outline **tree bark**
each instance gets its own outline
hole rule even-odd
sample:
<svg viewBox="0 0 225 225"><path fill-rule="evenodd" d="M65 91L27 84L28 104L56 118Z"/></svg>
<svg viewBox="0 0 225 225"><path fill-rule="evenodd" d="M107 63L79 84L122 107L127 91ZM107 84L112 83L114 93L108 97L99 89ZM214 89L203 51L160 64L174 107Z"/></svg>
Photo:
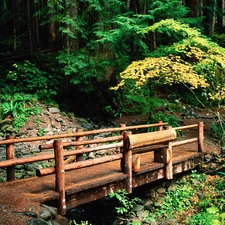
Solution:
<svg viewBox="0 0 225 225"><path fill-rule="evenodd" d="M30 53L32 58L34 58L34 51L33 38L31 26L31 22L30 7L30 0L27 0L26 3L27 3L26 8L27 6L26 10L27 16L27 30L29 43Z"/></svg>
<svg viewBox="0 0 225 225"><path fill-rule="evenodd" d="M39 17L37 16L35 16L34 20L35 36L36 46L39 50L40 46L39 27ZM34 8L35 12L39 11L40 9L40 3L38 2L35 3L34 1Z"/></svg>
<svg viewBox="0 0 225 225"><path fill-rule="evenodd" d="M204 3L204 8L205 24L204 22L205 33L209 36L213 36L215 30L216 14L216 2L218 1L214 0L206 0Z"/></svg>
<svg viewBox="0 0 225 225"><path fill-rule="evenodd" d="M13 51L16 52L17 50L17 38L18 26L20 25L19 23L19 19L17 15L18 10L19 12L20 5L20 1L18 0L13 0L11 1L12 7L12 15L13 31Z"/></svg>
<svg viewBox="0 0 225 225"><path fill-rule="evenodd" d="M224 0L218 0L218 7L219 11L217 19L218 21L218 27L219 29L225 26L225 13L224 15L225 11L225 4Z"/></svg>
<svg viewBox="0 0 225 225"><path fill-rule="evenodd" d="M126 6L129 8L130 8L130 4L131 0L127 0L126 2Z"/></svg>

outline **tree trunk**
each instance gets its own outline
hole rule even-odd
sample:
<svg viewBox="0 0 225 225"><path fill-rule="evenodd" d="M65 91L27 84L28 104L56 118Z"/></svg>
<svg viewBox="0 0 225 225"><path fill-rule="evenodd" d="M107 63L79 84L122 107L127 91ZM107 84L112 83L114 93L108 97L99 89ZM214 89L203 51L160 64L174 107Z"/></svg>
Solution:
<svg viewBox="0 0 225 225"><path fill-rule="evenodd" d="M39 17L37 16L35 16L34 20L34 24L35 32L34 30L35 36L36 46L39 50L40 46L39 31ZM40 3L38 2L35 3L34 1L34 11L36 12L40 10Z"/></svg>
<svg viewBox="0 0 225 225"><path fill-rule="evenodd" d="M206 0L204 3L204 15L206 19L205 20L204 25L205 31L208 36L213 36L215 28L216 16L216 2L218 1L214 0Z"/></svg>
<svg viewBox="0 0 225 225"><path fill-rule="evenodd" d="M19 10L20 2L17 0L12 0L12 15L13 31L13 51L16 52L17 50L17 34L18 30L19 22L18 16L16 16Z"/></svg>
<svg viewBox="0 0 225 225"><path fill-rule="evenodd" d="M31 25L31 21L30 8L30 0L28 0L26 1L27 5L26 4L27 8L26 10L27 16L27 30L29 43L30 53L32 58L34 58L34 51L33 38Z"/></svg>
<svg viewBox="0 0 225 225"><path fill-rule="evenodd" d="M220 29L224 27L225 25L225 4L224 0L218 0L218 7L219 11L217 19L218 19L218 28Z"/></svg>
<svg viewBox="0 0 225 225"><path fill-rule="evenodd" d="M68 35L64 35L62 42L63 42L63 48L69 50L67 51L71 52L79 48L79 44L78 33L75 26L73 25L67 25L67 29L69 29L73 34L76 38L74 38ZM71 17L74 21L75 19L75 18L78 13L78 4L77 0L74 0L73 5L70 5L69 10L68 8L70 19Z"/></svg>
<svg viewBox="0 0 225 225"><path fill-rule="evenodd" d="M185 2L185 6L191 9L191 13L188 15L192 17L197 17L202 16L202 5L203 7L202 2L204 0L186 0Z"/></svg>
<svg viewBox="0 0 225 225"><path fill-rule="evenodd" d="M131 0L127 0L126 2L126 6L129 8L130 8L130 4Z"/></svg>
<svg viewBox="0 0 225 225"><path fill-rule="evenodd" d="M71 37L69 37L69 47L70 51L73 51L79 48L79 44L78 33L75 26L70 26L69 28L76 37L76 39ZM69 10L70 19L71 18L73 18L75 21L75 18L78 13L78 11L77 0L74 0L74 4Z"/></svg>
<svg viewBox="0 0 225 225"><path fill-rule="evenodd" d="M54 43L57 38L57 22L55 21L50 21L48 24L48 29L47 27L48 33L47 31L48 35L48 43ZM55 16L54 15L53 12L51 15L50 13L50 18Z"/></svg>

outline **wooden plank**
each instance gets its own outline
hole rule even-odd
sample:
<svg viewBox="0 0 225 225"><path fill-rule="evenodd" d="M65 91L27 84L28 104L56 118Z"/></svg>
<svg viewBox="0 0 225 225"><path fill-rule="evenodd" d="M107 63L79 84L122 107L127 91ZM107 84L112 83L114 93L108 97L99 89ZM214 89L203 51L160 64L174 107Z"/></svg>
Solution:
<svg viewBox="0 0 225 225"><path fill-rule="evenodd" d="M67 196L67 208L73 208L79 205L91 202L92 201L106 197L111 193L113 193L117 192L117 191L125 188L125 185L124 180L120 180L116 182L109 184L111 183L106 184L106 185L93 188L84 190L81 192L72 194Z"/></svg>
<svg viewBox="0 0 225 225"><path fill-rule="evenodd" d="M163 179L165 177L165 173L164 168L163 169L161 165L161 168L158 168L154 170L148 171L143 172L145 173L139 173L134 175L132 180L132 184L133 188L141 186L152 182L158 180Z"/></svg>
<svg viewBox="0 0 225 225"><path fill-rule="evenodd" d="M96 188L100 186L102 186L123 181L124 185L125 185L125 180L126 180L128 176L127 175L120 172L119 172L115 174L109 174L109 175L105 177L101 177L96 179L92 182L82 183L75 185L71 185L73 186L66 189L66 193L67 195L71 195L75 193L81 192L84 190L86 190ZM123 187L125 188L125 186Z"/></svg>
<svg viewBox="0 0 225 225"><path fill-rule="evenodd" d="M199 159L201 158L190 158L188 159L188 158L184 160L186 161L180 161L173 164L173 174L178 174L183 172L188 171L195 168L199 167Z"/></svg>

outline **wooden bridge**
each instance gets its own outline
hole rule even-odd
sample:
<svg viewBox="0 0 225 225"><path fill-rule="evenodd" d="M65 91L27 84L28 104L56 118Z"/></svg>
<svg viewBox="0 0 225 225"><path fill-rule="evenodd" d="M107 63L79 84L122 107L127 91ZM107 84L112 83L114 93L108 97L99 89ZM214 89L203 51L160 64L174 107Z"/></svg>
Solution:
<svg viewBox="0 0 225 225"><path fill-rule="evenodd" d="M19 201L24 198L41 203L49 204L57 206L59 215L65 215L67 209L107 196L110 192L115 192L120 189L126 189L130 194L133 188L161 179L173 179L173 175L192 169L197 167L203 156L204 152L204 148L203 121L196 124L174 128L170 127L166 127L167 123L159 122L160 123L125 127L127 126L121 124L121 127L87 131L78 130L76 133L48 136L16 139L10 135L6 140L0 141L0 145L6 145L6 160L0 162L0 168L7 168L7 182L0 184L0 205L7 201L7 199L14 191L19 197ZM50 159L55 159L55 166L42 169L37 169L37 176L25 179L15 180L15 166ZM41 151L53 151L45 154L20 158L15 158L15 143L44 141L42 140L52 140L52 144L44 144L39 146ZM87 153L116 148L118 153L97 158L84 160L83 155ZM189 130L196 130L196 137L188 138L177 137L178 131ZM93 139L93 135L101 134L107 132L111 136ZM157 131L146 132L153 128Z"/></svg>

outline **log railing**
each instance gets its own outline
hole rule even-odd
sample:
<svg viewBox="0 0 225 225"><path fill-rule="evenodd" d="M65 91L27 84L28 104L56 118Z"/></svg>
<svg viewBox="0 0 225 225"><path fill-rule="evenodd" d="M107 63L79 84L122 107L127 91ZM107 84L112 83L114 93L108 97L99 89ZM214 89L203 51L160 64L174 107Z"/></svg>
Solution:
<svg viewBox="0 0 225 225"><path fill-rule="evenodd" d="M64 215L66 212L65 171L76 169L120 159L122 172L127 175L126 186L127 192L132 193L132 178L133 174L132 169L132 153L141 152L141 148L159 144L163 146L147 150L154 151L154 162L165 163L166 177L168 179L173 179L172 164L172 148L176 146L182 145L193 142L198 142L198 151L203 154L204 147L203 142L203 123L199 122L198 124L174 128L169 127L165 130L162 129L167 123L158 122L160 123L135 126L129 126L121 125L121 127L89 131L79 131L75 133L49 136L23 139L15 139L11 136L6 139L8 140L0 141L0 145L6 144L6 161L0 161L0 168L7 167L7 180L10 181L15 179L14 170L14 165L22 164L51 159L55 158L55 167L51 167L37 170L37 175L42 176L54 173L56 177L55 182L55 186L56 190L59 194L58 207L59 214ZM37 141L39 140L54 140L53 144L46 144L39 147L41 151L52 148L54 149L54 153L49 153L44 155L32 156L24 158L14 158L14 143ZM96 151L109 149L112 148L121 148L121 151L117 154L83 161L78 159L84 154ZM196 127L198 128L198 137L180 141L172 142L177 138L176 130L182 130ZM98 134L107 132L120 132L120 135L97 139L85 140L84 136ZM138 134L134 134L126 131L146 128L150 127L158 127L158 131ZM76 162L65 164L64 158L67 156L76 156ZM76 137L76 141L68 141L64 142L60 139L69 137ZM74 146L77 148L65 152L63 148L68 146ZM93 147L87 147L92 144L102 143L104 144Z"/></svg>
<svg viewBox="0 0 225 225"><path fill-rule="evenodd" d="M111 141L122 140L122 135L107 138L92 140L81 140L86 136L90 135L94 135L104 133L109 133L107 132L114 133L119 132L121 133L126 130L133 130L144 129L154 127L158 127L158 130L162 130L163 126L168 124L161 121L159 123L153 124L140 125L132 126L126 126L125 124L121 124L120 127L103 129L88 131L82 131L78 130L78 132L66 134L53 135L49 136L36 137L22 138L15 138L12 136L7 136L5 140L0 141L0 145L6 145L6 160L0 162L0 168L7 167L7 181L15 180L15 166L35 162L47 160L54 159L55 157L54 153L50 153L42 155L32 156L27 157L23 158L15 158L15 144L17 143L30 142L34 142L46 140L55 140L59 139L77 137L75 142L64 142L61 144L65 147L66 146L76 146L76 150L68 151L69 152L64 152L64 156L69 156L74 155L79 152L81 154L85 153L85 151L94 151L101 150L109 148L117 147L122 147L122 144L120 143L95 147L86 149L80 149L81 146L91 144L98 143L102 142L102 143ZM48 144L44 145L39 145L40 150L48 149L53 148L53 144Z"/></svg>

